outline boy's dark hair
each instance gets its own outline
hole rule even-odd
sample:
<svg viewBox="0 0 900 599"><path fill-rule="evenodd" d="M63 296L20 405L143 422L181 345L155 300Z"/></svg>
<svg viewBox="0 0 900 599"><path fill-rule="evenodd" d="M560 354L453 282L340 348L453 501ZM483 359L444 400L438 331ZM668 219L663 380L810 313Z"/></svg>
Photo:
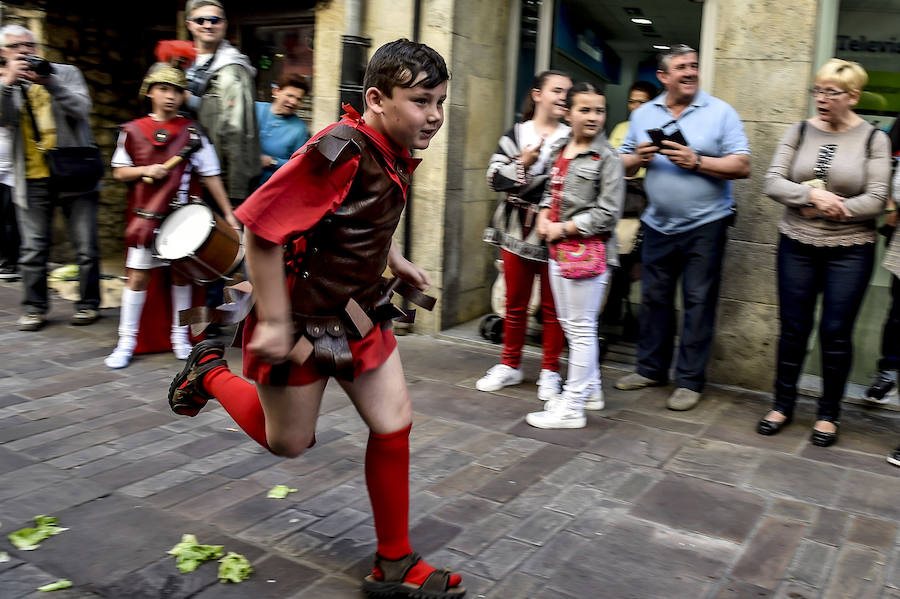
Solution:
<svg viewBox="0 0 900 599"><path fill-rule="evenodd" d="M450 75L443 57L438 52L426 45L403 38L383 45L375 51L367 66L363 83L363 91L375 87L388 97L392 97L393 87L411 88L421 72L427 76L415 85L427 88L433 88L450 79Z"/></svg>
<svg viewBox="0 0 900 599"><path fill-rule="evenodd" d="M573 104L573 100L576 95L583 93L591 93L606 97L603 90L589 82L582 81L574 84L568 91L565 102L567 108L571 108Z"/></svg>
<svg viewBox="0 0 900 599"><path fill-rule="evenodd" d="M308 94L310 90L310 86L306 78L294 73L288 73L281 76L277 83L278 87L281 89L288 87L294 87L303 90L305 94Z"/></svg>
<svg viewBox="0 0 900 599"><path fill-rule="evenodd" d="M657 89L655 85L647 81L638 80L634 82L629 89L629 95L631 91L639 91L643 92L647 94L648 98L652 99L656 97L657 93Z"/></svg>
<svg viewBox="0 0 900 599"><path fill-rule="evenodd" d="M532 85L526 94L521 107L522 121L527 121L533 119L535 110L535 104L532 95L532 91L542 89L550 76L560 76L571 80L570 75L560 70L547 70L538 74L534 79Z"/></svg>

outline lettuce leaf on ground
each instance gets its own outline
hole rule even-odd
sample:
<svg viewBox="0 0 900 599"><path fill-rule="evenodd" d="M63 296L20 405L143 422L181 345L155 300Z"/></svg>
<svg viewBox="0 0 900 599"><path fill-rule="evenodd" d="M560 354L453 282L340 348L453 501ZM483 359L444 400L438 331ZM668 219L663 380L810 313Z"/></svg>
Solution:
<svg viewBox="0 0 900 599"><path fill-rule="evenodd" d="M277 485L268 492L267 497L270 498L276 498L281 499L286 497L289 493L293 493L298 491L298 489L290 488L285 485Z"/></svg>
<svg viewBox="0 0 900 599"><path fill-rule="evenodd" d="M55 582L47 584L37 588L38 591L45 592L60 590L72 587L72 581L65 579L61 579Z"/></svg>
<svg viewBox="0 0 900 599"><path fill-rule="evenodd" d="M219 560L220 564L218 572L218 576L221 582L227 582L238 583L248 578L253 571L249 561L242 555L230 551L225 557Z"/></svg>
<svg viewBox="0 0 900 599"><path fill-rule="evenodd" d="M14 546L23 551L27 551L36 549L42 541L52 536L69 529L58 526L58 518L40 515L34 518L36 527L27 527L9 534L8 537Z"/></svg>
<svg viewBox="0 0 900 599"><path fill-rule="evenodd" d="M181 541L168 551L168 554L176 556L176 565L181 573L186 573L194 571L200 565L206 561L219 558L224 555L224 546L209 545L199 544L195 536L191 534L184 534Z"/></svg>

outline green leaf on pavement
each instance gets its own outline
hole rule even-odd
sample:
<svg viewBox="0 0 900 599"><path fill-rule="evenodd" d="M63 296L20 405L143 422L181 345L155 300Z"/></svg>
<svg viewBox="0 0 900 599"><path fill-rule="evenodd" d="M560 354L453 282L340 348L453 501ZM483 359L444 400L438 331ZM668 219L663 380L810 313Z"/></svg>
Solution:
<svg viewBox="0 0 900 599"><path fill-rule="evenodd" d="M60 533L69 529L58 526L58 518L39 515L34 518L36 526L34 528L28 527L19 530L9 534L8 537L12 544L21 550L26 551L33 550L37 548L41 542L49 537Z"/></svg>
<svg viewBox="0 0 900 599"><path fill-rule="evenodd" d="M221 582L227 582L238 583L248 578L253 571L249 561L243 556L234 552L229 552L225 557L219 560L220 564L218 572L218 576Z"/></svg>
<svg viewBox="0 0 900 599"><path fill-rule="evenodd" d="M37 588L38 591L45 592L60 590L72 587L72 581L65 579L61 579L55 582L47 584Z"/></svg>
<svg viewBox="0 0 900 599"><path fill-rule="evenodd" d="M224 554L224 546L209 545L199 544L195 536L191 534L184 534L181 541L167 553L176 556L176 565L181 573L186 573L194 571L200 565L206 561L219 558Z"/></svg>
<svg viewBox="0 0 900 599"><path fill-rule="evenodd" d="M293 493L298 491L298 489L290 488L285 485L277 485L269 491L267 495L268 498L275 498L282 499L286 497L289 493Z"/></svg>

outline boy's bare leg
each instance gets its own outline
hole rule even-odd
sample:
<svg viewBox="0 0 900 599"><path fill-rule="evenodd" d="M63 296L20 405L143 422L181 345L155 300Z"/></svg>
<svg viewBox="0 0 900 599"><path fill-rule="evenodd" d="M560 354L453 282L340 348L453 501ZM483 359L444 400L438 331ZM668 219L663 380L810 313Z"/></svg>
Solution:
<svg viewBox="0 0 900 599"><path fill-rule="evenodd" d="M412 415L411 405L398 350L395 348L387 360L377 368L361 374L352 382L337 380L356 407L360 415L371 431L377 434L390 434L411 425Z"/></svg>
<svg viewBox="0 0 900 599"><path fill-rule="evenodd" d="M265 414L266 437L270 450L277 455L287 457L297 457L307 449L313 440L321 402L327 379L322 379L306 385L279 387L258 384L257 388L261 405Z"/></svg>

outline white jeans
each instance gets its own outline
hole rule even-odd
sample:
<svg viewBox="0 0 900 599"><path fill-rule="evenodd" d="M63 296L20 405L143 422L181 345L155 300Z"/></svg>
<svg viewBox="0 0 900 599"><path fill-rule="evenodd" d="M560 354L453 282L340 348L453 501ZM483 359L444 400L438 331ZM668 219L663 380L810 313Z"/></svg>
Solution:
<svg viewBox="0 0 900 599"><path fill-rule="evenodd" d="M549 280L555 302L558 320L565 334L569 349L568 362L568 375L564 387L564 397L580 403L592 393L601 390L598 341L598 314L602 304L610 272L608 268L602 275L584 279L567 279L562 276L557 262L551 258L549 262Z"/></svg>

